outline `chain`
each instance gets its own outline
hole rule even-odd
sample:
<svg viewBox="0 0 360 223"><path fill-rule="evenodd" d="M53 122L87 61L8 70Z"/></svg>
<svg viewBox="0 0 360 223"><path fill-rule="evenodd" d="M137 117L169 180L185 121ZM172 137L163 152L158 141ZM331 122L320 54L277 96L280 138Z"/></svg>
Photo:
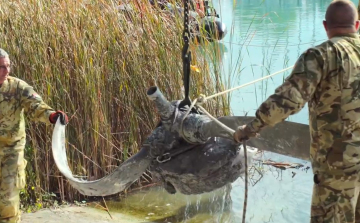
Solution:
<svg viewBox="0 0 360 223"><path fill-rule="evenodd" d="M185 92L185 96L184 100L180 103L180 108L184 107L186 105L190 106L191 102L190 97L189 99L190 78L190 74L191 70L190 69L191 57L191 53L192 52L188 51L189 47L190 36L189 25L189 0L183 0L184 2L184 24L183 39L184 43L182 51L183 71L183 83Z"/></svg>
<svg viewBox="0 0 360 223"><path fill-rule="evenodd" d="M184 25L183 38L184 42L183 53L183 57L184 57L188 50L190 37L189 24L189 0L183 0L184 2Z"/></svg>

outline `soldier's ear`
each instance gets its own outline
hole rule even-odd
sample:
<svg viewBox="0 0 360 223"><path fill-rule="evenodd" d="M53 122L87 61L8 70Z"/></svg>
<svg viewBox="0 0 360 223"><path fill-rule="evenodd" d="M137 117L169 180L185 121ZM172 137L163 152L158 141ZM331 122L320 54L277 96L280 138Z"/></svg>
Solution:
<svg viewBox="0 0 360 223"><path fill-rule="evenodd" d="M323 25L326 31L328 30L327 25L327 24L326 20L323 20Z"/></svg>
<svg viewBox="0 0 360 223"><path fill-rule="evenodd" d="M358 31L360 23L360 21L358 19L355 23L355 27L356 31Z"/></svg>

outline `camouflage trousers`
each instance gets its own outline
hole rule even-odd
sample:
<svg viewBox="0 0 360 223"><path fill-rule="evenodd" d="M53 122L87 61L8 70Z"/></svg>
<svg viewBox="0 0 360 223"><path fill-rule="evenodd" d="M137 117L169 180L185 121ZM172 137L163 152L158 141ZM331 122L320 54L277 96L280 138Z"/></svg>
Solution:
<svg viewBox="0 0 360 223"><path fill-rule="evenodd" d="M360 222L360 199L359 195L360 191L360 179L359 175L346 176L344 175L335 175L324 173L318 173L314 175L314 183L311 210L311 223L356 223Z"/></svg>
<svg viewBox="0 0 360 223"><path fill-rule="evenodd" d="M20 222L20 199L19 194L20 190L24 188L26 183L25 173L25 169L27 162L24 158L24 152L25 140L21 140L12 144L8 142L8 144L0 142L0 208L0 223L16 223Z"/></svg>

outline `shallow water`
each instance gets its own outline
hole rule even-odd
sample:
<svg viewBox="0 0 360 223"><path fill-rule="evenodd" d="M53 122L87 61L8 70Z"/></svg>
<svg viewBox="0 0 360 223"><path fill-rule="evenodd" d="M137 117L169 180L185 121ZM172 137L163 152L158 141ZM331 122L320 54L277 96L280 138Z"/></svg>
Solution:
<svg viewBox="0 0 360 223"><path fill-rule="evenodd" d="M189 196L178 193L174 195L168 194L162 187L154 187L132 193L118 201L107 201L107 205L111 212L118 212L136 217L146 222L206 222L210 223L221 222L241 222L243 210L244 190L244 180L240 178L231 185L219 189L210 193ZM249 170L250 181L249 182L249 192L246 216L247 222L306 222L309 216L309 212L311 193L312 179L310 166L308 162L279 155L267 153L260 155L257 158L304 164L304 166L298 169L289 169L284 171L265 165L254 164L262 174L262 176L253 168Z"/></svg>
<svg viewBox="0 0 360 223"><path fill-rule="evenodd" d="M293 65L300 54L310 47L319 44L327 38L322 25L327 5L332 1L316 0L245 0L241 1L221 0L214 0L214 5L229 30L228 34L219 44L223 47L222 62L222 74L228 84L228 88L249 82L282 69ZM110 204L110 206L124 212L130 212L147 222L241 222L244 192L244 181L240 178L232 184L230 188L222 188L215 192L196 196L170 195L160 188L153 188L149 190L136 193L119 202ZM309 222L310 208L312 189L312 169L290 169L283 171L265 166L259 166L265 173L258 183L250 182L248 203L246 216L247 222L275 222L279 223L292 222ZM268 97L291 71L287 71L272 78L236 91L232 94L231 107L234 115L253 115L258 106ZM266 153L262 159L270 158L274 160L301 163L306 167L311 167L308 162L275 154ZM292 121L307 124L308 120L307 105L303 110L288 119ZM251 178L258 179L258 174Z"/></svg>

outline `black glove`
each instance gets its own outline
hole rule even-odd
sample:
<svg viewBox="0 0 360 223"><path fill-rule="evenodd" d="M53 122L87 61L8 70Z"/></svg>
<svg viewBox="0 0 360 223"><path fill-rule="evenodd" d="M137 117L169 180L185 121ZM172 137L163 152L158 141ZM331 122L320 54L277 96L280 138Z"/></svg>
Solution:
<svg viewBox="0 0 360 223"><path fill-rule="evenodd" d="M63 111L59 111L59 110L53 113L49 116L49 119L52 124L55 124L58 118L60 117L60 123L64 125L67 125L68 123L68 117Z"/></svg>

